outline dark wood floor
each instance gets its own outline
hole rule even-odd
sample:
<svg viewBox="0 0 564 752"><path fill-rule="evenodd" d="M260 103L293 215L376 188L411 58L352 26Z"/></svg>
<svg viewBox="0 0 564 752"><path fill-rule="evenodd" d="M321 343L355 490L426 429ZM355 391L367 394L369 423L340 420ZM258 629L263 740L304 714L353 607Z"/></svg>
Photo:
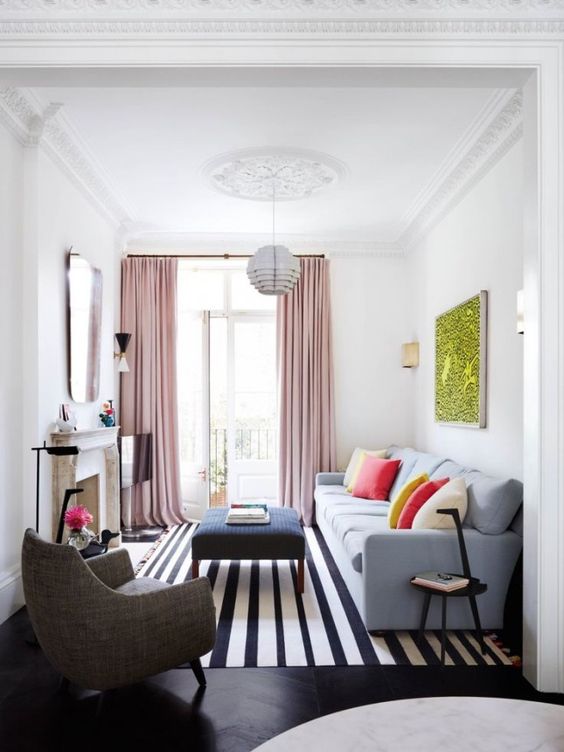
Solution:
<svg viewBox="0 0 564 752"><path fill-rule="evenodd" d="M564 704L564 695L540 695L523 679L519 670L511 667L450 667L442 670L434 667L393 667L226 669L207 669L208 687L199 698L195 678L189 669L173 670L132 687L105 693L77 691L67 695L58 691L59 676L51 669L40 649L24 642L29 626L24 609L0 627L0 751L5 752L52 752L131 749L201 752L248 752L259 744L289 728L324 714L363 704L420 696L465 695L519 698Z"/></svg>

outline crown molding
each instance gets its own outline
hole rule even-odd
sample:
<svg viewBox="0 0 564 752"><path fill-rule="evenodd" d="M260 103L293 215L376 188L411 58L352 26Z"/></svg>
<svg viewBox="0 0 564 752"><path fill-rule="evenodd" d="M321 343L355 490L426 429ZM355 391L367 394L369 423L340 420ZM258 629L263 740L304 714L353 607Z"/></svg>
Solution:
<svg viewBox="0 0 564 752"><path fill-rule="evenodd" d="M397 240L399 246L409 251L480 181L522 136L522 94L520 90L507 95L498 92L485 108L428 184L419 195L406 215L409 224ZM494 115L492 108L497 102L498 110Z"/></svg>
<svg viewBox="0 0 564 752"><path fill-rule="evenodd" d="M179 40L197 38L202 41L216 41L217 37L244 40L249 37L268 36L298 38L320 37L318 38L372 36L378 38L480 37L491 40L497 37L518 38L561 38L564 34L564 21L559 18L507 19L496 17L478 19L470 17L460 18L387 19L323 18L286 19L264 18L254 20L243 18L168 20L147 20L141 15L134 19L98 20L46 19L0 18L0 42L21 42L48 41L61 46L73 46L77 41L100 42L111 40L117 42L149 41L175 45Z"/></svg>
<svg viewBox="0 0 564 752"><path fill-rule="evenodd" d="M106 217L113 225L118 225L128 220L131 213L115 192L103 171L64 117L58 112L62 105L57 103L52 103L44 107L33 94L11 87L0 88L0 119L15 136L22 145L28 147L37 146L45 150L53 160L61 166L72 180Z"/></svg>
<svg viewBox="0 0 564 752"><path fill-rule="evenodd" d="M397 20L448 19L467 19L492 20L507 19L511 21L538 19L542 21L550 18L561 19L564 11L564 2L560 0L395 0L297 0L1 0L0 9L7 18L25 18L42 21L70 20L101 21L114 18L126 23L148 21L175 22L200 18L209 19L215 16L231 17L243 14L244 19L255 16L257 20L284 14L285 18L316 18L329 19L338 12L340 17L363 18L371 17Z"/></svg>
<svg viewBox="0 0 564 752"><path fill-rule="evenodd" d="M240 254L254 253L257 248L272 243L272 235L260 233L204 233L172 232L138 229L133 225L123 225L119 232L123 253L147 253L156 255L160 253L195 253L204 255L221 253ZM302 235L277 233L276 242L287 246L293 253L325 253L333 257L403 256L403 249L393 242L351 241L332 240Z"/></svg>

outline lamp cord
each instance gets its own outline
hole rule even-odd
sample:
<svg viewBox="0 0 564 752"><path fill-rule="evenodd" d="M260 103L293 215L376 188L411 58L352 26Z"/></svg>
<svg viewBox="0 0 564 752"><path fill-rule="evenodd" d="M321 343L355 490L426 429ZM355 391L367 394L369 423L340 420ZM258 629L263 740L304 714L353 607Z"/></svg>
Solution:
<svg viewBox="0 0 564 752"><path fill-rule="evenodd" d="M273 250L274 272L274 287L276 290L276 279L277 273L276 255L275 232L275 208L276 186L276 173L273 173L272 188L272 244Z"/></svg>

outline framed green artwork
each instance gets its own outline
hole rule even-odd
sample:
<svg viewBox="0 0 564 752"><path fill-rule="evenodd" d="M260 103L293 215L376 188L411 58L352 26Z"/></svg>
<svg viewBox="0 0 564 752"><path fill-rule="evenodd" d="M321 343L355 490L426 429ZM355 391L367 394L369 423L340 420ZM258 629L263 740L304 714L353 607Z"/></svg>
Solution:
<svg viewBox="0 0 564 752"><path fill-rule="evenodd" d="M487 291L482 292L436 317L435 333L435 422L482 428L486 427L486 375L487 341Z"/></svg>

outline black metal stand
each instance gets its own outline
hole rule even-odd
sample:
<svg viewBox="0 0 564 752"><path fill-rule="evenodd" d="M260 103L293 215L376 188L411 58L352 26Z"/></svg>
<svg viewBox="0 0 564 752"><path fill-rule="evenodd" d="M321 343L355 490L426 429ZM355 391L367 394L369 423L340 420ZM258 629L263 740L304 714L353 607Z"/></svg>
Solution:
<svg viewBox="0 0 564 752"><path fill-rule="evenodd" d="M79 453L79 447L72 445L73 446L47 447L45 441L44 441L42 447L32 447L32 451L36 451L36 520L35 529L38 534L39 532L39 519L40 497L40 453L45 450L50 455L58 456L75 455Z"/></svg>
<svg viewBox="0 0 564 752"><path fill-rule="evenodd" d="M481 583L479 579L472 577L460 519L459 510L452 508L437 510L438 514L446 514L452 516L456 527L463 569L463 576L469 580L469 584L462 588L448 592L434 589L412 582L412 586L424 594L424 599L418 636L419 643L423 637L432 595L442 597L441 620L441 665L444 666L446 649L447 613L447 598L452 597L468 597L471 608L476 632L482 655L486 652L476 600L476 596L487 591L487 584Z"/></svg>

